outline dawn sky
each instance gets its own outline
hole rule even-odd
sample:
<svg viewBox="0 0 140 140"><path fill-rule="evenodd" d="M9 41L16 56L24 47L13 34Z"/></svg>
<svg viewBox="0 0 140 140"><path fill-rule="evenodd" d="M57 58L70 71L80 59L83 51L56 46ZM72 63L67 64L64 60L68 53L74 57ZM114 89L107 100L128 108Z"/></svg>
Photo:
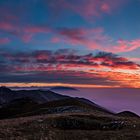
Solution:
<svg viewBox="0 0 140 140"><path fill-rule="evenodd" d="M140 0L0 0L0 85L6 85L11 87L16 86L52 86L59 85L79 87L129 87L140 88Z"/></svg>

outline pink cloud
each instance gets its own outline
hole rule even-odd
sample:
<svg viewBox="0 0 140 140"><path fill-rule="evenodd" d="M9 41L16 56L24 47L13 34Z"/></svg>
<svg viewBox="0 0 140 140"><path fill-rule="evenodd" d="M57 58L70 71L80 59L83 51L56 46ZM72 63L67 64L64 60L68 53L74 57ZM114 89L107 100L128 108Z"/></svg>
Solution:
<svg viewBox="0 0 140 140"><path fill-rule="evenodd" d="M88 29L82 28L72 28L74 29L68 28L64 28L58 31L59 35L63 36L63 40L62 38L61 40L67 43L69 43L73 45L82 45L86 47L94 49L92 48L99 48L97 49L101 48L101 43L100 45L101 41L103 44L104 42L108 37L104 35L103 34L103 29L101 28Z"/></svg>
<svg viewBox="0 0 140 140"><path fill-rule="evenodd" d="M103 33L99 38L98 37L99 41L95 40L91 40L93 41L87 43L87 44L84 43L85 46L90 49L97 49L109 52L117 53L126 52L130 52L136 49L140 48L140 39L132 40L121 40L113 41L113 38L111 41L111 38L106 36L107 35L103 35Z"/></svg>
<svg viewBox="0 0 140 140"><path fill-rule="evenodd" d="M101 10L106 13L109 13L111 10L109 5L105 3L101 5Z"/></svg>
<svg viewBox="0 0 140 140"><path fill-rule="evenodd" d="M10 40L9 38L0 38L0 45L7 44L11 41Z"/></svg>
<svg viewBox="0 0 140 140"><path fill-rule="evenodd" d="M55 68L59 66L59 68L63 68L63 70L80 69L86 70L87 69L92 69L97 68L101 69L106 68L112 70L116 70L120 69L125 70L140 70L140 65L128 60L127 58L121 57L111 53L102 52L98 53L95 55L92 54L82 55L75 54L70 52L64 53L62 51L58 52L59 51L54 52L50 51L45 51L41 50L43 51L37 51L30 53L32 54L25 53L21 53L13 55L11 54L7 55L7 53L1 54L2 55L8 59L10 61L21 62L22 64L20 65L24 67L25 62L27 68L27 65L33 65L37 66L37 67L41 65L45 67L49 67L50 66Z"/></svg>
<svg viewBox="0 0 140 140"><path fill-rule="evenodd" d="M35 36L37 34L44 33L46 34L51 33L55 35L55 37L52 37L51 42L54 43L64 42L72 45L79 46L79 45L85 47L86 47L92 50L94 49L98 49L103 51L114 52L112 53L128 52L132 51L138 48L140 48L140 40L139 38L134 40L123 40L123 39L115 41L112 38L105 34L103 28L99 27L100 28L66 28L54 29L47 26L37 26L33 25L33 26L25 25L21 27L15 25L9 22L0 22L0 29L18 37L19 38L24 42L27 43L31 41L34 35ZM3 42L5 41L6 42L4 39Z"/></svg>
<svg viewBox="0 0 140 140"><path fill-rule="evenodd" d="M134 57L129 57L129 60L139 63L138 62L140 63L140 58Z"/></svg>
<svg viewBox="0 0 140 140"><path fill-rule="evenodd" d="M50 32L51 29L46 26L47 27L37 26L28 26L24 27L24 32L27 33L45 33Z"/></svg>
<svg viewBox="0 0 140 140"><path fill-rule="evenodd" d="M49 2L47 2L47 3L52 10L54 13L54 11L58 13L59 12L63 12L63 10L70 10L76 13L86 19L90 19L95 17L99 17L103 15L104 14L111 14L113 10L114 11L119 7L123 5L123 4L128 1L126 0L122 0L124 1L120 0L115 1L109 0L78 0L75 2L66 0L62 0L56 1L58 0L53 0Z"/></svg>
<svg viewBox="0 0 140 140"><path fill-rule="evenodd" d="M32 34L22 34L24 35L20 35L22 36L20 37L24 43L27 43L31 41L33 36Z"/></svg>
<svg viewBox="0 0 140 140"><path fill-rule="evenodd" d="M51 29L50 28L46 26L47 27L37 26L25 26L21 29L22 31L21 38L23 42L27 43L31 41L33 37L34 36L41 33L47 33L51 32Z"/></svg>
<svg viewBox="0 0 140 140"><path fill-rule="evenodd" d="M127 41L129 40L121 40L123 39L119 40L115 43L117 44L115 45L110 46L110 49L112 49L112 51L117 53L122 52L129 52L134 50L138 48L140 48L140 39L133 40Z"/></svg>
<svg viewBox="0 0 140 140"><path fill-rule="evenodd" d="M59 42L64 42L72 45L79 46L79 45L87 48L92 50L97 49L104 51L116 53L125 52L129 52L134 50L138 48L140 48L140 40L139 38L134 40L122 40L124 39L118 40L115 41L115 40L109 36L105 34L103 28L96 28L92 29L88 28L63 28L58 31L58 34L62 36L64 38L59 38Z"/></svg>
<svg viewBox="0 0 140 140"><path fill-rule="evenodd" d="M44 27L40 26L30 25L31 26L25 25L20 27L19 25L14 24L10 22L0 22L0 30L7 32L10 34L11 34L18 37L19 38L24 42L26 43L30 42L33 36L40 33L47 33L51 32L51 28L50 28L46 26Z"/></svg>
<svg viewBox="0 0 140 140"><path fill-rule="evenodd" d="M5 31L13 30L14 26L11 24L7 22L0 22L0 30L7 30Z"/></svg>
<svg viewBox="0 0 140 140"><path fill-rule="evenodd" d="M51 40L52 43L57 43L61 42L61 39L58 37L53 37Z"/></svg>

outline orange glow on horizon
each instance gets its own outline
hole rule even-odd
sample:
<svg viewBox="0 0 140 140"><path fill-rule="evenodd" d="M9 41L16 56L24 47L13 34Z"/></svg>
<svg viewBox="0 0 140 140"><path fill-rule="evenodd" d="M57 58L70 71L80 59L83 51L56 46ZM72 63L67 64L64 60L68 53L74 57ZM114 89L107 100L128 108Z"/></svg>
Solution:
<svg viewBox="0 0 140 140"><path fill-rule="evenodd" d="M61 86L73 87L86 88L120 88L120 86L116 86L102 85L87 84L75 84L61 83L0 83L0 86L12 87L10 88L15 87L29 87L27 88L32 87L46 87Z"/></svg>
<svg viewBox="0 0 140 140"><path fill-rule="evenodd" d="M125 86L117 85L119 86L115 85L110 86L112 85L102 85L86 84L70 84L66 83L68 84L62 83L0 83L0 86L5 86L11 88L18 87L16 88L28 87L26 88L34 87L38 87L36 88L41 87L46 87L61 86L73 87L78 88L121 88L125 87L130 88L140 88L140 86Z"/></svg>

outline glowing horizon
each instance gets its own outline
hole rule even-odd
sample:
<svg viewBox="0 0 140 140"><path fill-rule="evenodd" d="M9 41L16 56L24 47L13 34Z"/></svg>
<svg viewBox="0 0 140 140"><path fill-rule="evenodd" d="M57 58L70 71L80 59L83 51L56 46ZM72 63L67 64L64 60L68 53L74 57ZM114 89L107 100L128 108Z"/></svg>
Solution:
<svg viewBox="0 0 140 140"><path fill-rule="evenodd" d="M127 87L121 86L123 87L119 86L112 86L98 85L86 84L88 85L84 84L75 84L61 83L0 83L1 88L2 87L17 88L30 88L37 87L35 88L48 87L63 86L69 87L82 88L140 88L140 87L129 87L125 86Z"/></svg>

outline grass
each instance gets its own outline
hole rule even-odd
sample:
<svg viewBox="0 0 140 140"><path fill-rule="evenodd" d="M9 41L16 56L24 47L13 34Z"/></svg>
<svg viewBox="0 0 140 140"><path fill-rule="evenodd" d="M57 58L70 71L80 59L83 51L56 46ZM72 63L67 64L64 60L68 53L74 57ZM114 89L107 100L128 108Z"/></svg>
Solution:
<svg viewBox="0 0 140 140"><path fill-rule="evenodd" d="M136 118L126 118L122 117L106 116L98 116L94 114L84 113L85 114L79 113L66 113L62 114L55 114L26 117L19 118L13 119L1 120L0 123L0 140L139 140L140 138L140 119ZM117 124L117 128L112 127L112 122L124 122L120 128ZM106 126L105 130L102 126Z"/></svg>

